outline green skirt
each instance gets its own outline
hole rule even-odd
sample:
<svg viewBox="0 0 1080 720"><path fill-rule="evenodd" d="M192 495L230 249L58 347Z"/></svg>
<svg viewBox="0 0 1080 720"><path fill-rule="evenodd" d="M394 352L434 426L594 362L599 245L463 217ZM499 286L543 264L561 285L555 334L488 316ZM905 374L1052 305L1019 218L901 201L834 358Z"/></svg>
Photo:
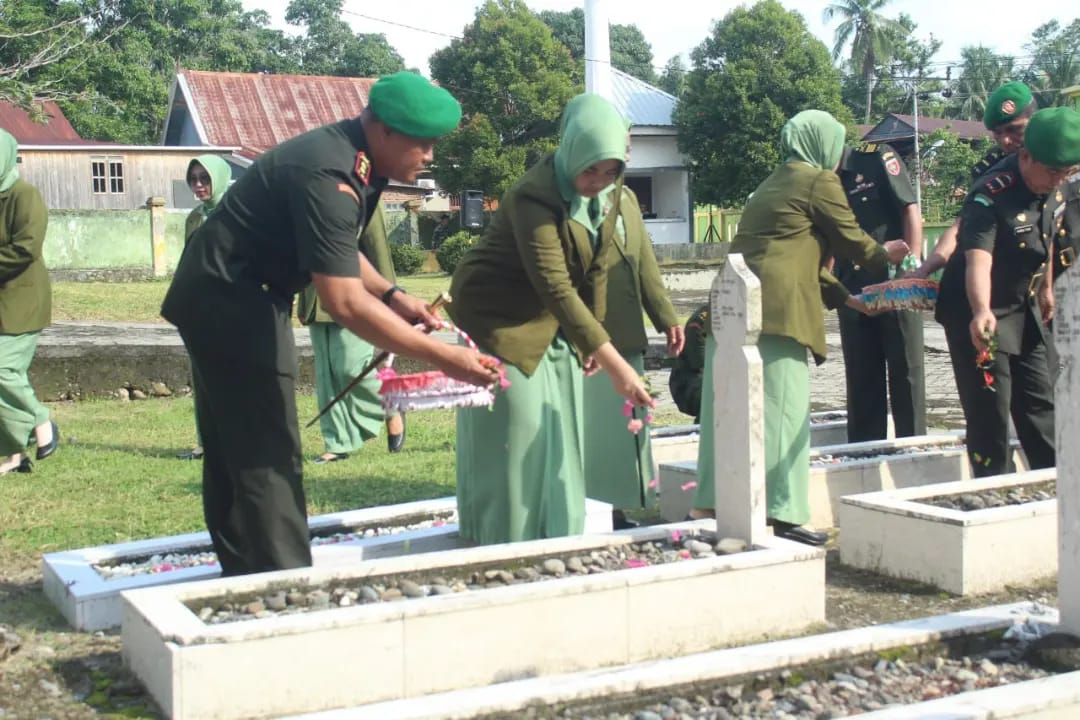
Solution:
<svg viewBox="0 0 1080 720"><path fill-rule="evenodd" d="M809 371L805 346L788 337L773 335L761 335L757 345L763 361L764 421L764 446L766 470L767 517L799 525L806 523L810 518L808 493L810 440L809 435ZM701 412L701 432L699 444L697 486L694 501L695 508L714 508L714 459L712 400L713 396L711 367L716 348L714 338L710 335L707 340Z"/></svg>
<svg viewBox="0 0 1080 720"><path fill-rule="evenodd" d="M653 463L648 425L636 435L627 429L628 418L623 415L624 398L616 393L606 373L600 372L584 379L585 459L587 497L612 504L616 509L640 509L654 505L655 491L648 487L657 474ZM644 353L636 353L624 357L639 374L644 374ZM633 416L643 420L648 413L643 408L636 408Z"/></svg>
<svg viewBox="0 0 1080 720"><path fill-rule="evenodd" d="M350 331L334 323L315 322L308 325L314 357L317 399L320 408L324 407L362 371L374 356L374 347ZM373 371L328 412L319 419L326 452L347 453L358 449L368 440L377 436L387 415L382 407L379 392L381 382Z"/></svg>
<svg viewBox="0 0 1080 720"><path fill-rule="evenodd" d="M28 379L28 370L34 356L40 331L13 335L0 335L0 456L4 457L23 452L26 448L34 428L47 422L50 417L49 410L38 401Z"/></svg>
<svg viewBox="0 0 1080 720"><path fill-rule="evenodd" d="M460 536L484 544L491 544L579 534L584 531L585 489L583 447L583 377L580 362L566 340L557 335L534 374L529 378L513 366L507 366L508 389L497 392L493 408L465 408L457 410L457 493Z"/></svg>

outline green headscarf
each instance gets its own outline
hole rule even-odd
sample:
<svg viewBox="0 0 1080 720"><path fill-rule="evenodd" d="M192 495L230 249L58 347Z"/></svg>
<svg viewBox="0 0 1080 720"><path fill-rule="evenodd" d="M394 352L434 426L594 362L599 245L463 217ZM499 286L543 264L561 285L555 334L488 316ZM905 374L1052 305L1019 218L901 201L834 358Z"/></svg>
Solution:
<svg viewBox="0 0 1080 720"><path fill-rule="evenodd" d="M600 211L602 196L594 199L580 197L574 188L574 179L582 172L598 162L613 159L623 162L625 158L627 122L610 102L598 95L586 93L574 97L565 108L560 127L560 142L554 161L556 176L561 196L570 203L570 216L596 233L603 221L603 215ZM603 194L610 192L610 186Z"/></svg>
<svg viewBox="0 0 1080 720"><path fill-rule="evenodd" d="M205 218L215 208L228 188L232 173L229 165L220 155L206 154L197 157L190 162L185 177L185 182L190 175L193 166L197 164L202 166L210 177L212 194L210 198L203 202L198 206Z"/></svg>
<svg viewBox="0 0 1080 720"><path fill-rule="evenodd" d="M833 170L841 158L846 132L844 126L828 113L820 110L806 110L795 115L783 126L781 133L781 153L786 162L799 161L820 169Z"/></svg>
<svg viewBox="0 0 1080 720"><path fill-rule="evenodd" d="M10 189L19 177L17 166L17 156L18 144L15 138L5 130L0 129L0 192Z"/></svg>

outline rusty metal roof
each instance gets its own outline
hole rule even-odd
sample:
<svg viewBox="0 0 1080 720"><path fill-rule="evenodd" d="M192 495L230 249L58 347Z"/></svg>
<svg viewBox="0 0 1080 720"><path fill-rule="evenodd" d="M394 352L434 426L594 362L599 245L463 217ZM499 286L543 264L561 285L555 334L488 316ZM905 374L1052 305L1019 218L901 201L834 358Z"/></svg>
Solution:
<svg viewBox="0 0 1080 720"><path fill-rule="evenodd" d="M242 147L241 154L253 158L287 139L322 125L357 116L366 105L370 88L376 78L355 78L198 71L185 70L178 74L177 82L188 104L188 109L204 143L209 145Z"/></svg>
<svg viewBox="0 0 1080 720"><path fill-rule="evenodd" d="M866 140L883 142L914 138L915 117L911 115L890 113L862 137ZM919 135L925 135L940 129L945 129L958 135L962 139L969 140L992 136L990 132L986 129L982 122L963 120L923 117L919 116Z"/></svg>
<svg viewBox="0 0 1080 720"><path fill-rule="evenodd" d="M33 121L27 112L5 102L0 102L0 127L12 134L20 145L74 145L91 144L79 136L56 103L48 102L42 104L43 111L50 117L45 125Z"/></svg>

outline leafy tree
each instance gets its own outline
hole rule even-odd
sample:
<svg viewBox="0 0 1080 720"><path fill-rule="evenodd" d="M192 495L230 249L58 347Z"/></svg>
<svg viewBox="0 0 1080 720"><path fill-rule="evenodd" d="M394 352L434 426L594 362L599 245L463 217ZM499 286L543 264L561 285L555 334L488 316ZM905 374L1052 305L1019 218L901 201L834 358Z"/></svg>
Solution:
<svg viewBox="0 0 1080 720"><path fill-rule="evenodd" d="M956 217L972 180L970 172L972 166L982 158L992 143L987 139L972 143L963 141L957 134L945 129L939 129L929 134L923 141L924 152L922 165L923 199L924 215L933 220L950 220Z"/></svg>
<svg viewBox="0 0 1080 720"><path fill-rule="evenodd" d="M687 77L687 89L676 109L675 122L679 131L680 149L691 159L692 189L697 202L721 205L740 205L779 162L779 131L788 118L802 110L814 108L830 112L844 123L851 119L841 102L839 71L831 64L828 49L809 32L801 15L784 9L776 0L762 0L748 8L737 8L716 23L710 36L692 52L693 67Z"/></svg>
<svg viewBox="0 0 1080 720"><path fill-rule="evenodd" d="M565 104L580 90L570 52L555 39L547 26L530 12L522 0L487 0L459 38L433 54L429 61L433 79L451 91L462 104L466 119L463 126L436 145L433 173L440 186L449 192L478 188L490 196L499 196L547 151L555 148L558 121Z"/></svg>
<svg viewBox="0 0 1080 720"><path fill-rule="evenodd" d="M1033 90L1040 107L1050 107L1062 103L1061 89L1080 84L1080 17L1064 27L1055 19L1039 27L1033 32L1032 39L1025 47L1032 57L1031 62L1024 74L1023 78Z"/></svg>
<svg viewBox="0 0 1080 720"><path fill-rule="evenodd" d="M852 67L860 69L865 82L866 96L864 122L869 123L875 72L877 67L887 64L894 56L898 37L906 37L905 29L897 21L885 17L879 12L890 0L839 0L827 6L823 12L824 21L828 23L837 18L842 19L835 31L832 54L834 59L840 58L846 45L851 44L849 57Z"/></svg>
<svg viewBox="0 0 1080 720"><path fill-rule="evenodd" d="M951 118L982 121L988 96L1001 85L1013 78L1015 65L1013 57L999 56L991 49L981 45L961 48L961 70L955 91L946 110Z"/></svg>
<svg viewBox="0 0 1080 720"><path fill-rule="evenodd" d="M619 70L653 85L657 83L652 50L650 45L636 25L610 24L609 29L611 59L612 65ZM556 39L566 46L574 60L584 72L584 58L585 16L580 7L567 12L547 11L539 12L539 18L550 27Z"/></svg>
<svg viewBox="0 0 1080 720"><path fill-rule="evenodd" d="M687 72L686 66L681 55L674 55L666 64L658 81L658 86L665 91L676 97L681 97L685 88Z"/></svg>
<svg viewBox="0 0 1080 720"><path fill-rule="evenodd" d="M389 44L382 33L354 34L350 26L340 18L343 0L290 0L285 19L291 24L306 26L306 36L300 40L300 66L304 74L350 77L376 77L405 69L403 59Z"/></svg>

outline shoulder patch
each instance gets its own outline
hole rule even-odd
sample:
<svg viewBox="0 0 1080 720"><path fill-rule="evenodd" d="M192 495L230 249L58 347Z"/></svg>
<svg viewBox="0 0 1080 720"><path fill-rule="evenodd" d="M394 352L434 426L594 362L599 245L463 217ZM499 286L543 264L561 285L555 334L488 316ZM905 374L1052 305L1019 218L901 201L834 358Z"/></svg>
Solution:
<svg viewBox="0 0 1080 720"><path fill-rule="evenodd" d="M972 167L972 174L976 179L982 176L1001 160L1005 157L1005 153L999 148L995 148L990 151Z"/></svg>
<svg viewBox="0 0 1080 720"><path fill-rule="evenodd" d="M338 191L348 195L354 199L359 205L360 199L355 190L349 185L345 183L338 183L337 188Z"/></svg>
<svg viewBox="0 0 1080 720"><path fill-rule="evenodd" d="M356 157L354 167L354 172L360 181L366 186L368 185L370 180L371 163L364 151L358 151Z"/></svg>
<svg viewBox="0 0 1080 720"><path fill-rule="evenodd" d="M992 195L996 195L1013 186L1015 182L1015 176L1009 172L1003 172L994 176L984 183L984 188Z"/></svg>
<svg viewBox="0 0 1080 720"><path fill-rule="evenodd" d="M989 207L993 205L993 200L988 197L984 195L979 194L975 194L972 198L972 202L978 203L984 206Z"/></svg>
<svg viewBox="0 0 1080 720"><path fill-rule="evenodd" d="M892 153L887 153L883 156L885 169L890 175L899 176L901 172L901 165L899 159Z"/></svg>

